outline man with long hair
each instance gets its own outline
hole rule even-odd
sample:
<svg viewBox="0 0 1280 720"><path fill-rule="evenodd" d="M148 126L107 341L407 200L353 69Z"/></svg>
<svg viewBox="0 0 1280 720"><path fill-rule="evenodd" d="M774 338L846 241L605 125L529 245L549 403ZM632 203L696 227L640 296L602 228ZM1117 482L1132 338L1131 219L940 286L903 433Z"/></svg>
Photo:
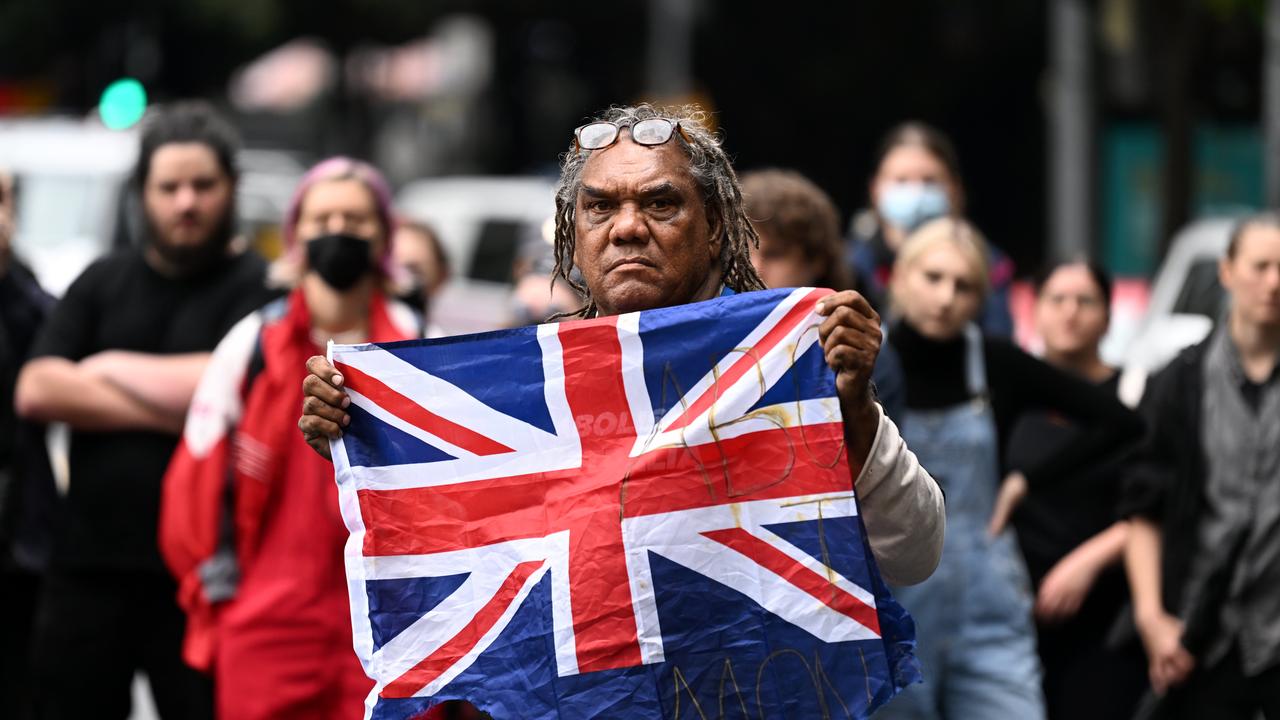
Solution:
<svg viewBox="0 0 1280 720"><path fill-rule="evenodd" d="M14 405L22 417L43 422L61 421L70 425L69 490L58 511L53 552L35 627L33 671L38 715L49 718L126 718L129 712L134 672L145 671L162 718L202 718L212 716L209 684L179 658L185 620L175 601L175 586L161 562L156 541L160 482L177 440L192 393L214 346L237 320L270 298L264 287L265 264L257 256L232 254L237 138L228 124L203 105L178 105L153 116L142 133L140 155L130 188L140 198L145 222L137 244L96 261L77 278L50 316L18 378Z"/></svg>

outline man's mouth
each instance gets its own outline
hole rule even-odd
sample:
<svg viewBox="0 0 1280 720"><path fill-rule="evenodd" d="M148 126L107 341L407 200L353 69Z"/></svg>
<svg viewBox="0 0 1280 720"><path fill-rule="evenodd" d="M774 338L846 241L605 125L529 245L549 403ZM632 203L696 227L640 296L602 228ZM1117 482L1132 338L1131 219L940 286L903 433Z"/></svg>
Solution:
<svg viewBox="0 0 1280 720"><path fill-rule="evenodd" d="M618 270L635 270L645 268L653 268L654 264L649 259L642 257L626 257L615 261L608 266L608 271L611 272Z"/></svg>

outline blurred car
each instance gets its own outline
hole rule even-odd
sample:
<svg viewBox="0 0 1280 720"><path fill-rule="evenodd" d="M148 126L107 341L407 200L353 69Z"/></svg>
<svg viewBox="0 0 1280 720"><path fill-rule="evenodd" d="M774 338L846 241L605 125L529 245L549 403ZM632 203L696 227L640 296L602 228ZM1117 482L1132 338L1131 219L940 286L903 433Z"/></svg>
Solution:
<svg viewBox="0 0 1280 720"><path fill-rule="evenodd" d="M137 130L112 131L95 122L64 118L0 120L0 167L11 171L17 179L17 230L13 245L18 256L29 264L47 291L60 296L87 265L111 248L125 245L138 237L142 218L136 197L124 191L138 154L139 136ZM241 233L251 245L269 259L280 253L279 228L291 194L303 172L303 164L287 153L255 149L241 151L237 160L242 172L236 199Z"/></svg>
<svg viewBox="0 0 1280 720"><path fill-rule="evenodd" d="M554 238L555 180L536 176L460 176L419 180L406 185L397 196L397 206L402 214L434 227L453 267L451 279L432 300L430 320L447 334L480 332L543 319L526 317L513 296L513 285L527 271L547 273Z"/></svg>
<svg viewBox="0 0 1280 720"><path fill-rule="evenodd" d="M109 130L99 124L61 118L0 121L0 166L17 177L17 225L14 246L16 254L30 265L43 285L55 295L61 295L79 272L113 242L120 219L121 191L137 157L137 132Z"/></svg>
<svg viewBox="0 0 1280 720"><path fill-rule="evenodd" d="M1226 295L1218 280L1218 264L1226 249L1231 231L1237 220L1233 218L1214 218L1195 221L1183 228L1174 238L1153 284L1147 313L1129 347L1120 381L1119 395L1127 405L1137 406L1149 375L1159 370L1184 348L1199 342L1209 335L1218 319L1225 310Z"/></svg>

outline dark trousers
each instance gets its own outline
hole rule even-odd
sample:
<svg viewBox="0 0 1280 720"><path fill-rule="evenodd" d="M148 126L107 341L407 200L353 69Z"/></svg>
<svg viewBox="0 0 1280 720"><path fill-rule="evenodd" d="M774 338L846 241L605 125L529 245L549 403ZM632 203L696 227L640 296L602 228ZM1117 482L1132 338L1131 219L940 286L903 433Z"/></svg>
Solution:
<svg viewBox="0 0 1280 720"><path fill-rule="evenodd" d="M146 673L157 709L163 720L209 720L213 717L212 687L209 679L185 665L180 655L185 619L175 600L175 585L171 579L158 573L107 571L84 572L54 571L47 576L39 600L33 642L32 673L38 719L85 718L125 720L131 711L131 688L135 671Z"/></svg>
<svg viewBox="0 0 1280 720"><path fill-rule="evenodd" d="M1214 720L1255 720L1260 714L1268 720L1280 720L1280 665L1275 665L1253 677L1246 677L1243 673L1238 650L1233 649L1225 658L1210 668L1196 670L1185 683L1171 690L1163 705L1167 710L1167 718L1181 720L1198 720L1210 718Z"/></svg>
<svg viewBox="0 0 1280 720"><path fill-rule="evenodd" d="M1127 590L1122 576L1112 573L1103 576L1074 617L1060 623L1038 626L1038 648L1044 671L1043 682L1048 720L1131 720L1142 697L1148 688L1146 655L1136 637L1115 647L1109 641L1109 630L1125 605Z"/></svg>
<svg viewBox="0 0 1280 720"><path fill-rule="evenodd" d="M1148 687L1145 655L1139 645L1115 649L1106 648L1099 640L1088 638L1080 641L1065 633L1051 632L1052 640L1046 644L1042 633L1041 659L1044 665L1044 686L1048 720L1130 720Z"/></svg>
<svg viewBox="0 0 1280 720"><path fill-rule="evenodd" d="M0 717L9 720L28 720L32 717L30 702L30 682L29 678L32 626L40 584L39 576L11 567L4 567L0 572Z"/></svg>

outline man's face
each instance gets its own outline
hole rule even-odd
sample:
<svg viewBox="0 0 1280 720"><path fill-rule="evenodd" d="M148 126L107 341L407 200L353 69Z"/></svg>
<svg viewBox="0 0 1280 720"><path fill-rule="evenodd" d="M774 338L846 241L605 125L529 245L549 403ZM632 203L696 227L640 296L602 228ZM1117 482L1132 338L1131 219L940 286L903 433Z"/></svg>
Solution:
<svg viewBox="0 0 1280 720"><path fill-rule="evenodd" d="M574 263L580 270L602 316L681 304L696 300L718 262L720 247L720 227L709 222L700 191L689 171L687 158L675 141L656 146L642 146L632 142L625 130L615 145L593 152L585 164L576 204Z"/></svg>
<svg viewBox="0 0 1280 720"><path fill-rule="evenodd" d="M1262 225L1254 225L1245 229L1238 241L1234 258L1224 258L1220 265L1220 280L1232 296L1232 311L1240 319L1250 324L1272 326L1280 324L1280 229Z"/></svg>
<svg viewBox="0 0 1280 720"><path fill-rule="evenodd" d="M180 257L199 253L227 223L234 190L232 180L223 170L213 150L202 142L163 144L153 153L143 195L144 205L156 247L163 255Z"/></svg>

